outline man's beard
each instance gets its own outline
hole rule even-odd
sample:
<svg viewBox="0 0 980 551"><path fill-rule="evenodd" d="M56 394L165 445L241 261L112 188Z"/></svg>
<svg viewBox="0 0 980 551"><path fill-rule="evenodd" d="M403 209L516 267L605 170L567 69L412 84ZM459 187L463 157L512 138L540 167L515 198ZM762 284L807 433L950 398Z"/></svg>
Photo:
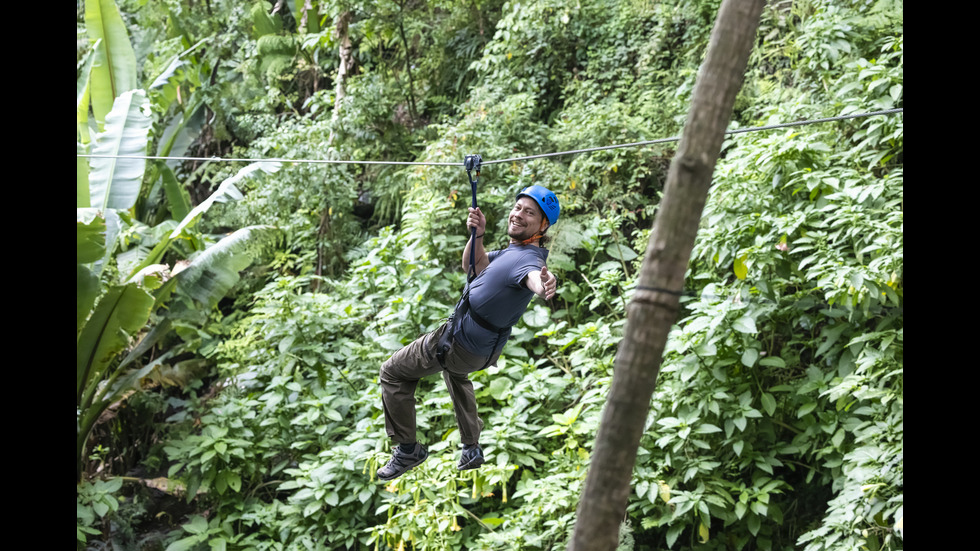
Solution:
<svg viewBox="0 0 980 551"><path fill-rule="evenodd" d="M510 224L508 224L508 236L517 241L523 241L531 238L538 232L529 226L522 227L518 226L512 228Z"/></svg>

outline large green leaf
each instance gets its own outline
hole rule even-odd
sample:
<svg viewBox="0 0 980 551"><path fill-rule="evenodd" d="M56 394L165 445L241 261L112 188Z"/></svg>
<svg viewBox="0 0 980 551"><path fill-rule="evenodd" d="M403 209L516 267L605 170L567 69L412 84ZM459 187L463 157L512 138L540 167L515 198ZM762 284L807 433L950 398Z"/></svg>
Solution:
<svg viewBox="0 0 980 551"><path fill-rule="evenodd" d="M205 305L212 306L225 296L228 292L239 280L239 272L251 264L258 251L278 238L280 234L278 229L270 226L251 226L238 230L224 238L195 257L188 267L178 273L178 291Z"/></svg>
<svg viewBox="0 0 980 551"><path fill-rule="evenodd" d="M630 248L624 245L617 243L612 243L607 248L607 252L610 257L623 261L631 261L637 258L638 254Z"/></svg>
<svg viewBox="0 0 980 551"><path fill-rule="evenodd" d="M182 186L170 166L161 163L160 169L164 191L167 199L167 203L173 219L180 220L186 217L189 213L191 209L191 201L189 193L186 188Z"/></svg>
<svg viewBox="0 0 980 551"><path fill-rule="evenodd" d="M148 87L151 90L166 86L171 78L176 74L178 69L187 63L178 56L174 56L166 67Z"/></svg>
<svg viewBox="0 0 980 551"><path fill-rule="evenodd" d="M202 95L199 90L192 95L187 108L179 115L174 118L164 131L158 142L157 155L167 157L174 151L178 156L184 154L189 146L199 135L204 122ZM190 212L192 205L189 193L177 179L174 171L179 164L177 160L157 161L153 166L160 175L168 206L173 220L182 220ZM151 173L148 182L156 182L156 175Z"/></svg>
<svg viewBox="0 0 980 551"><path fill-rule="evenodd" d="M97 56L98 49L101 44L101 39L93 45L93 49L86 54L83 60L81 74L77 83L76 106L77 129L78 133L77 140L82 144L88 144L90 140L88 117L90 101L90 94L91 72Z"/></svg>
<svg viewBox="0 0 980 551"><path fill-rule="evenodd" d="M87 208L91 206L90 195L89 175L90 167L88 159L82 155L88 155L89 151L88 146L76 141L76 208Z"/></svg>
<svg viewBox="0 0 980 551"><path fill-rule="evenodd" d="M252 18L253 25L252 29L255 37L258 38L266 35L278 33L282 28L282 17L278 14L272 14L268 13L269 7L266 2L260 1L254 3L250 11Z"/></svg>
<svg viewBox="0 0 980 551"><path fill-rule="evenodd" d="M204 123L204 115L201 108L204 104L203 95L198 91L193 93L187 102L187 106L180 115L175 117L163 132L159 140L157 151L157 156L169 156L172 152L177 155L183 155L199 135ZM174 169L180 162L176 160L168 160L167 165Z"/></svg>
<svg viewBox="0 0 980 551"><path fill-rule="evenodd" d="M98 384L103 379L103 375L116 357L129 343L131 336L147 324L154 298L136 283L110 287L96 307L78 335L76 347L77 373L77 392L78 406L83 410L88 406Z"/></svg>
<svg viewBox="0 0 980 551"><path fill-rule="evenodd" d="M281 164L274 162L257 162L240 169L238 173L222 182L210 196L186 214L174 230L157 244L141 263L134 267L130 275L134 274L147 266L161 262L172 241L191 228L202 215L216 202L226 202L230 200L240 200L243 196L234 184L257 171L272 172L279 170ZM180 199L187 192L179 188L179 183L175 181L168 183L165 170L164 175L164 184L167 188L168 199L172 206L189 207L189 199L186 203Z"/></svg>
<svg viewBox="0 0 980 551"><path fill-rule="evenodd" d="M96 136L91 160L90 184L91 206L98 209L117 209L126 210L132 208L138 197L145 168L145 159L125 157L145 155L151 121L147 113L148 103L143 90L133 90L124 93L118 98L106 119L105 131Z"/></svg>
<svg viewBox="0 0 980 551"><path fill-rule="evenodd" d="M97 209L76 209L77 264L88 264L99 260L105 252L105 242L106 224L105 219Z"/></svg>
<svg viewBox="0 0 980 551"><path fill-rule="evenodd" d="M225 202L229 200L238 200L242 198L242 194L237 188L235 184L258 170L269 173L273 173L279 170L281 164L277 162L255 162L241 169L233 176L223 181L215 192L190 211L181 221L171 234L171 238L175 238L187 228L192 227L202 213L207 211L216 202Z"/></svg>
<svg viewBox="0 0 980 551"><path fill-rule="evenodd" d="M79 328L76 345L77 401L77 432L76 451L77 475L80 475L81 460L85 442L98 417L108 404L105 400L94 403L97 394L106 394L116 373L110 373L110 369L119 355L129 344L133 335L145 326L149 318L154 301L153 297L136 283L110 287L103 295L87 320L83 324L82 301L87 299L79 298ZM94 274L83 273L83 267L79 265L79 288L89 287L94 283L97 287L98 281Z"/></svg>
<svg viewBox="0 0 980 551"><path fill-rule="evenodd" d="M97 51L96 62L92 68L91 83L91 96L93 112L101 128L108 114L112 110L115 98L123 93L137 87L137 71L136 58L126 28L116 4L113 0L87 0L85 4L85 22L87 33Z"/></svg>
<svg viewBox="0 0 980 551"><path fill-rule="evenodd" d="M148 89L155 104L155 109L165 113L175 107L176 113L158 140L157 156L169 156L172 151L178 154L183 154L187 148L197 137L204 122L204 117L201 111L204 101L201 89L195 86L195 80L188 74L197 69L192 61L194 51L207 43L207 39L202 39L189 48L174 56L168 65L154 80ZM185 96L183 101L179 101L180 88L186 83L192 91L189 98ZM180 161L171 160L166 162L173 170ZM183 66L188 69L180 70Z"/></svg>
<svg viewBox="0 0 980 551"><path fill-rule="evenodd" d="M112 265L112 260L116 250L120 235L123 230L123 222L120 218L117 211L113 210L101 211L105 223L104 234L104 253L102 257L94 262L89 266L95 275L100 278L106 266Z"/></svg>
<svg viewBox="0 0 980 551"><path fill-rule="evenodd" d="M94 303L99 291L100 287L98 278L85 266L77 264L76 287L77 317L77 324L76 331L80 331Z"/></svg>

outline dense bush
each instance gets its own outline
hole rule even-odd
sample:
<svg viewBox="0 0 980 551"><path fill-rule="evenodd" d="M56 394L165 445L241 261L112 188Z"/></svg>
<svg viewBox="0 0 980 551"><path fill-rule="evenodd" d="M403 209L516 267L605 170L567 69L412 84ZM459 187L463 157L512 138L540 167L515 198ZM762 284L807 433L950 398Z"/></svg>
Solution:
<svg viewBox="0 0 980 551"><path fill-rule="evenodd" d="M571 531L629 302L673 149L672 144L484 165L479 200L488 217L488 244L504 247L503 220L516 192L533 182L551 187L563 202L562 220L554 227L549 266L560 279L556 299L532 302L497 365L474 375L489 463L477 471L456 472L459 439L449 398L438 377L419 386L419 433L433 455L424 465L385 485L373 473L389 456L376 375L383 359L447 317L466 279L458 267L470 186L459 167L285 164L275 175L241 182L242 199L216 206L201 226L215 234L254 224L275 225L285 238L276 253L245 273L235 293L217 305L200 327L181 326L181 354L209 366L206 374L167 393L165 422L155 426L157 445L142 458L154 475L182 485L182 496L197 512L177 521L167 540L170 549L559 549ZM738 135L726 140L690 266L682 315L671 335L641 446L621 540L622 549L900 549L903 545L903 117L899 114ZM215 0L209 3L121 3L133 20L158 22L169 33L146 41L147 66L210 35L215 42L195 60L212 78L185 80L183 92L198 91L211 112L193 148L244 157L377 159L458 162L471 152L490 160L679 135L718 2L604 0L580 3L418 2L310 3L321 30L300 29L305 2L285 2L279 20L266 20L272 5L257 1L249 13ZM903 107L903 51L901 2L815 0L769 4L732 124L750 126ZM120 484L93 481L78 486L78 539L109 538ZM332 120L336 45L330 27L340 9L350 9L358 70L349 78L339 121ZM173 169L184 188L200 195L234 171L227 167L186 165Z"/></svg>

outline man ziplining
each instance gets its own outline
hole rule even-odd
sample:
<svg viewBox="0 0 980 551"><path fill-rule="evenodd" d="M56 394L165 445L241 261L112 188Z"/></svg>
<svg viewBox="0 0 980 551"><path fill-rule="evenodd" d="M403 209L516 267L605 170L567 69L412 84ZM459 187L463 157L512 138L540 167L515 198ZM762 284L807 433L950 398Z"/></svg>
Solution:
<svg viewBox="0 0 980 551"><path fill-rule="evenodd" d="M549 299L555 295L557 280L544 264L549 250L542 248L546 230L558 220L560 208L556 195L546 188L534 184L518 193L515 207L509 212L507 231L510 241L507 248L486 252L483 243L487 218L478 208L470 207L467 222L472 236L463 250L462 261L464 269L474 268L475 275L468 285L451 318L436 330L421 337L392 355L381 367L380 376L386 431L395 444L392 457L377 473L381 481L394 479L426 460L428 456L427 448L416 440L415 391L420 378L441 372L450 394L463 448L457 467L461 470L477 468L485 462L479 438L484 423L478 415L473 385L467 375L495 364L511 332L511 327L519 321L534 295Z"/></svg>

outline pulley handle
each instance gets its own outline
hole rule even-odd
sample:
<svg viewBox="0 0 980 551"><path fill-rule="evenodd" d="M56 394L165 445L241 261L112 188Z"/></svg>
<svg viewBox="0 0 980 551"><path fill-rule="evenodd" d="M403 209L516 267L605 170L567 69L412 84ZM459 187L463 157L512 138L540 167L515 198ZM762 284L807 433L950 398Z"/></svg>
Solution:
<svg viewBox="0 0 980 551"><path fill-rule="evenodd" d="M477 154L470 154L465 157L464 164L471 185L472 201L471 207L477 209L477 187L482 161L482 157ZM476 274L475 265L475 256L474 252L476 237L476 228L471 228L470 271L469 269L468 279L471 283ZM474 179L471 173L474 169L476 172L476 179Z"/></svg>

